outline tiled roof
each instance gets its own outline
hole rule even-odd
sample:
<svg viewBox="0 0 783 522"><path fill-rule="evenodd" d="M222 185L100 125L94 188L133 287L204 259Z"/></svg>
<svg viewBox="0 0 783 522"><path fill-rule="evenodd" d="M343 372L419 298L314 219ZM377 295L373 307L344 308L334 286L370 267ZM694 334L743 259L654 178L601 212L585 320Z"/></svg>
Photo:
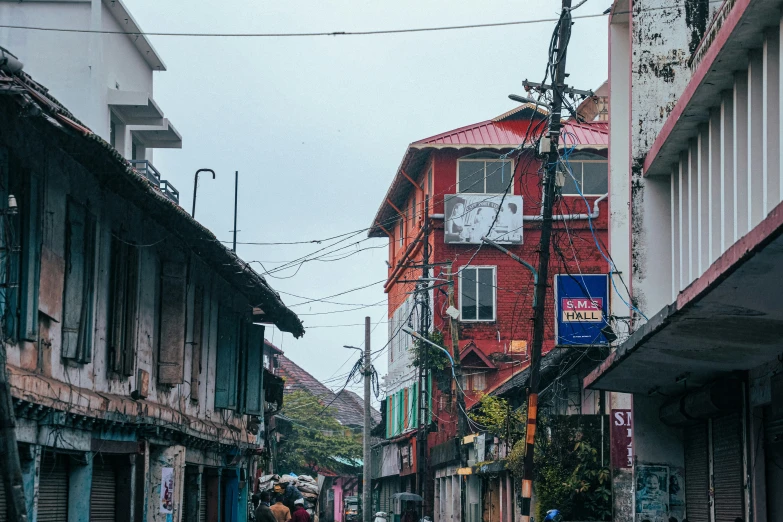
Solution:
<svg viewBox="0 0 783 522"><path fill-rule="evenodd" d="M194 219L181 207L166 196L144 176L138 172L107 142L84 125L66 108L49 94L48 90L23 71L13 74L0 69L0 109L10 116L6 118L8 126L29 121L98 179L99 185L120 195L135 205L151 219L156 221L173 235L180 238L217 273L249 300L253 306L263 310L266 320L300 338L304 333L302 322L293 311L286 307L277 293L270 287L265 279L217 239L213 233Z"/></svg>
<svg viewBox="0 0 783 522"><path fill-rule="evenodd" d="M277 355L278 361L279 375L285 378L285 394L289 394L295 391L305 391L314 395L324 404L335 410L335 417L342 424L348 426L363 426L364 417L360 399L350 391L344 390L336 394L326 386L282 353ZM373 408L372 413L373 421L380 422L380 413Z"/></svg>

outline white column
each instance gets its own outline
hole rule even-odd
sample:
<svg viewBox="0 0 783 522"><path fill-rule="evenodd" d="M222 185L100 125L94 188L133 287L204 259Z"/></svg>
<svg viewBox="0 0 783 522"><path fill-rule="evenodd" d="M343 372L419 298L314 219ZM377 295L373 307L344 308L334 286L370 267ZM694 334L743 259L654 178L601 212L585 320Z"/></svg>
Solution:
<svg viewBox="0 0 783 522"><path fill-rule="evenodd" d="M680 197L679 191L680 183L680 170L679 165L672 168L670 180L671 186L670 196L671 200L670 209L671 249L671 302L675 301L681 284L680 241L680 209L679 205Z"/></svg>
<svg viewBox="0 0 783 522"><path fill-rule="evenodd" d="M760 222L764 214L764 189L765 185L763 160L764 152L763 145L764 123L763 54L761 50L751 50L750 55L750 61L748 69L748 129L747 144L748 148L747 167L747 180L748 184L747 203L747 230L751 229Z"/></svg>
<svg viewBox="0 0 783 522"><path fill-rule="evenodd" d="M746 71L735 74L734 93L733 143L734 153L733 185L734 211L733 237L727 248L747 232L748 217L748 178L747 174L748 162L748 73Z"/></svg>
<svg viewBox="0 0 783 522"><path fill-rule="evenodd" d="M764 182L763 191L763 218L780 202L780 94L779 90L780 74L780 27L775 27L767 32L763 49L763 106L762 115L764 120L763 125L763 178Z"/></svg>
<svg viewBox="0 0 783 522"><path fill-rule="evenodd" d="M687 284L689 284L698 276L698 258L699 242L697 222L698 218L698 181L697 177L698 171L698 147L696 138L689 141L688 158L688 200L686 201L687 209L688 228L689 232L688 243L689 260L688 267L688 279Z"/></svg>
<svg viewBox="0 0 783 522"><path fill-rule="evenodd" d="M734 165L734 90L722 93L721 112L720 118L721 124L721 133L720 142L721 152L720 202L721 210L721 238L718 256L722 254L733 241L734 229Z"/></svg>
<svg viewBox="0 0 783 522"><path fill-rule="evenodd" d="M679 173L678 206L679 245L678 249L679 253L679 262L680 266L679 273L679 285L678 292L686 286L689 281L688 268L689 260L687 251L689 239L687 215L688 189L687 175L688 165L688 154L682 152L678 166Z"/></svg>
<svg viewBox="0 0 783 522"><path fill-rule="evenodd" d="M710 221L709 210L709 181L710 177L709 166L709 129L708 125L704 125L699 128L698 141L698 236L698 269L697 274L700 276L706 269L709 264L710 251L709 247L710 229L709 225Z"/></svg>
<svg viewBox="0 0 783 522"><path fill-rule="evenodd" d="M708 203L709 253L708 266L716 260L720 252L721 234L722 229L721 222L723 220L721 190L722 190L721 177L721 109L717 108L712 110L710 114L709 129Z"/></svg>

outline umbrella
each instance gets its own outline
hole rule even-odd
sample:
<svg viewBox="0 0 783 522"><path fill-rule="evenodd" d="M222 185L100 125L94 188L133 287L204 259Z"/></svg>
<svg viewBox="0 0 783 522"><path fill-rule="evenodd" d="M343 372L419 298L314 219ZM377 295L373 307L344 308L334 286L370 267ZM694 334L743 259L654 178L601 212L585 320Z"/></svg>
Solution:
<svg viewBox="0 0 783 522"><path fill-rule="evenodd" d="M392 498L397 499L401 501L406 501L423 502L423 498L416 494L404 492L400 493L396 493L392 495Z"/></svg>

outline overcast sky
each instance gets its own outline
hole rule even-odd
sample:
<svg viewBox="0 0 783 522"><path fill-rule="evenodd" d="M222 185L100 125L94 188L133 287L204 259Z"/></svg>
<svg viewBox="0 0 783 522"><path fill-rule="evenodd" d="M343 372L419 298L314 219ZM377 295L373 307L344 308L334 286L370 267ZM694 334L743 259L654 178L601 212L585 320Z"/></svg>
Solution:
<svg viewBox="0 0 783 522"><path fill-rule="evenodd" d="M154 165L180 190L182 205L190 209L194 172L199 168L214 168L218 179L201 179L196 216L221 239L231 240L234 170L240 173L238 236L240 242L283 242L315 240L369 227L409 142L494 117L514 107L507 94L521 91L521 80L541 81L553 22L503 27L390 35L288 38L206 38L150 37L169 70L155 75L155 100L183 137L182 150L155 150ZM288 1L124 0L143 30L151 32L278 32L343 31L409 28L539 19L557 16L559 2L542 0L422 1L402 0L380 2L305 0ZM295 362L332 387L339 388L359 353L341 348L345 345L363 346L363 320L367 314L377 326L371 339L374 350L385 345L388 334L385 305L356 309L386 299L381 283L331 299L346 306L320 303L295 306L305 300L283 293L284 302L301 315L308 333L300 339L269 329L266 335ZM387 240L367 240L365 231L338 246L362 242L328 257L332 259L367 248L342 260L312 262L266 276L277 291L320 299L386 278ZM568 57L569 83L579 88L596 88L607 78L607 18L576 19ZM326 243L299 245L239 245L238 254L246 260L262 262L267 271L324 247ZM600 14L611 4L607 1L590 0L574 14ZM387 352L374 362L380 375L386 374ZM361 384L351 386L361 394Z"/></svg>

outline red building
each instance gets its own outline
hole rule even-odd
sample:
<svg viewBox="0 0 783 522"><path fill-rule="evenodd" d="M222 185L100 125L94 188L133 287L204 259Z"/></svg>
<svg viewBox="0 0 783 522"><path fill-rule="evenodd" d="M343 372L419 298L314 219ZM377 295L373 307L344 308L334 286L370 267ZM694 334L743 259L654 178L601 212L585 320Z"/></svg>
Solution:
<svg viewBox="0 0 783 522"><path fill-rule="evenodd" d="M431 330L443 334L444 346L450 347L447 274L453 266L455 283L454 304L458 311L459 348L462 363L467 407L473 406L482 394L491 393L529 365L528 344L532 338L533 273L499 249L480 242L485 234L531 265L537 266L541 218L541 159L536 153L536 144L546 127L546 115L529 103L495 118L413 142L408 148L373 222L370 237L389 237L388 304L390 345L385 414L387 439L402 445L403 464L380 481L380 509L388 508L382 500L395 491L416 490L414 477L417 469L413 438L417 424L418 369L412 365L412 337L401 330L404 325L418 331L423 297L428 292ZM608 177L607 160L608 127L604 121L584 123L571 120L564 125L562 141L579 189L569 174L561 176L560 196L556 202L550 274L607 274L607 264L595 245L606 242ZM455 403L452 398L449 372L429 383L425 392L429 415L435 426L428 435L428 450L453 440L456 435ZM429 255L430 277L438 278L427 291L416 291L426 249ZM555 345L554 311L550 292L547 301L547 339L545 353ZM437 462L430 462L430 478Z"/></svg>

